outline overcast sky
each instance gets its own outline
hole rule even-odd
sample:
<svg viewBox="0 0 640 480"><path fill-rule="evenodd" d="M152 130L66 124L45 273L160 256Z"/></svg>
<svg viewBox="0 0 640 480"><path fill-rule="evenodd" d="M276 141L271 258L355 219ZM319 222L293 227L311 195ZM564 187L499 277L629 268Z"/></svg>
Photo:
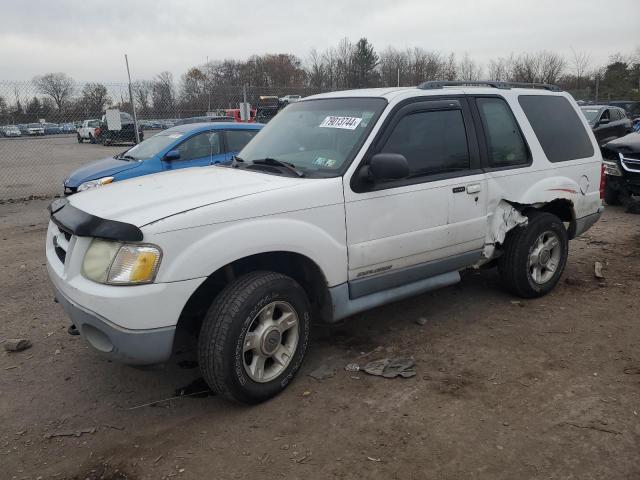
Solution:
<svg viewBox="0 0 640 480"><path fill-rule="evenodd" d="M417 46L446 53L469 54L481 63L497 56L548 49L570 56L572 49L590 52L593 65L602 64L614 52L630 53L639 45L640 0L461 0L344 0L296 1L132 0L111 0L100 2L81 0L12 1L2 0L0 4L0 80L28 80L40 73L62 71L81 81L119 82L126 79L123 53L129 53L133 79L150 78L160 71L169 70L178 78L190 66L205 63L206 59L245 58L253 54L291 52L305 59L312 46L322 51L346 36L354 41L366 36L379 51L388 45L400 48Z"/></svg>

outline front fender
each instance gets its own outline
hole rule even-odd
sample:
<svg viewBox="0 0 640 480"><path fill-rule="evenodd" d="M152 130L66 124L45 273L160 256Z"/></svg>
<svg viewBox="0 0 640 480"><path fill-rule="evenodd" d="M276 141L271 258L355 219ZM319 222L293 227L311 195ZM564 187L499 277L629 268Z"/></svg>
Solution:
<svg viewBox="0 0 640 480"><path fill-rule="evenodd" d="M303 211L295 215L265 217L163 233L150 240L162 247L164 258L157 278L157 282L171 282L194 278L207 277L222 267L237 260L253 255L270 252L291 252L306 256L318 265L327 280L329 287L347 281L347 251L345 239L344 212L340 204L310 211L305 215ZM313 215L313 224L310 220Z"/></svg>

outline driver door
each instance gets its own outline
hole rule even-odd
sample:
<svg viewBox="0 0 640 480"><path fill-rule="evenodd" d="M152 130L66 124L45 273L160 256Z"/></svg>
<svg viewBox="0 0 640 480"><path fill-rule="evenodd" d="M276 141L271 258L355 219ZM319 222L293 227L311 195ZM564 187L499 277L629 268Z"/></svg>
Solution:
<svg viewBox="0 0 640 480"><path fill-rule="evenodd" d="M349 264L349 292L351 298L357 298L463 268L472 264L480 257L486 231L487 199L485 174L481 168L474 126L466 98L422 101L401 108L383 130L365 156L360 168L366 167L367 159L379 152L402 154L407 160L411 174L409 178L374 184L359 184L357 170L349 185L345 185L345 202Z"/></svg>

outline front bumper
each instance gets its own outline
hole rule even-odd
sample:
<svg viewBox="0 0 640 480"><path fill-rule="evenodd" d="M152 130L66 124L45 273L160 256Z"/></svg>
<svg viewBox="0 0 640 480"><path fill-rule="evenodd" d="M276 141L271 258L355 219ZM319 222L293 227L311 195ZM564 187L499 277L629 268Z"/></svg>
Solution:
<svg viewBox="0 0 640 480"><path fill-rule="evenodd" d="M130 365L148 365L166 362L171 357L176 326L142 330L130 330L116 325L76 304L54 286L55 297L57 301L63 308L81 335L93 349L108 358Z"/></svg>

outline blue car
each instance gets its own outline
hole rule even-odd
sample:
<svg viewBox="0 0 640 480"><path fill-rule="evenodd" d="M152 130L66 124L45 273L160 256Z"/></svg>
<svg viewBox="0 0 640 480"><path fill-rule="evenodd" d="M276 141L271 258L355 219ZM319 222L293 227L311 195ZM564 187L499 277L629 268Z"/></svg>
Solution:
<svg viewBox="0 0 640 480"><path fill-rule="evenodd" d="M257 133L264 125L256 124L226 122L224 123L205 123L181 125L163 131L149 138L120 154L94 162L76 170L64 182L64 191L66 195L72 194L118 181L159 172L183 168L203 166L229 162Z"/></svg>

